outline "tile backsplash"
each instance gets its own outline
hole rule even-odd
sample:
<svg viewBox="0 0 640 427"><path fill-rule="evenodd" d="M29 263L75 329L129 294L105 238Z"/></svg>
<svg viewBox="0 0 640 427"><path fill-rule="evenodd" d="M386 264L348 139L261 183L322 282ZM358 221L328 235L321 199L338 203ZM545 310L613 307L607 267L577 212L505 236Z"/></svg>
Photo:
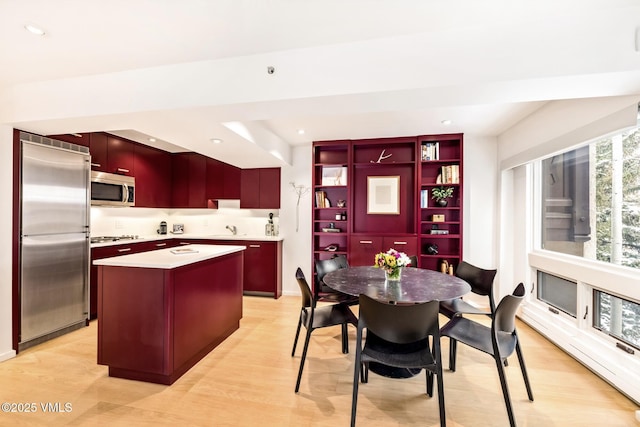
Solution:
<svg viewBox="0 0 640 427"><path fill-rule="evenodd" d="M279 222L279 210L249 209L239 209L239 201L219 201L219 209L167 209L149 208L91 207L91 236L118 235L135 235L144 236L155 235L161 221L166 221L169 232L173 229L173 224L184 224L184 234L217 235L226 235L231 233L225 226L230 225L236 226L238 235L259 236L264 236L269 213L274 213L274 224Z"/></svg>

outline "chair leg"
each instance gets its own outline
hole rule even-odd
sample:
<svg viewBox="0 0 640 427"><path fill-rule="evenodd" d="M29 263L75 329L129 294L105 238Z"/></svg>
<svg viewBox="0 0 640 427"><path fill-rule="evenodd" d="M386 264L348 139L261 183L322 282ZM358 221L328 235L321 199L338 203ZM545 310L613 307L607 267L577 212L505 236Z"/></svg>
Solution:
<svg viewBox="0 0 640 427"><path fill-rule="evenodd" d="M429 370L425 370L426 374L426 381L427 393L429 397L433 397L433 393L434 373Z"/></svg>
<svg viewBox="0 0 640 427"><path fill-rule="evenodd" d="M516 427L516 423L511 403L510 398L508 387L506 380L506 376L504 370L503 362L499 356L495 356L494 358L497 368L502 390L505 403L511 427Z"/></svg>
<svg viewBox="0 0 640 427"><path fill-rule="evenodd" d="M301 329L302 321L302 313L299 319L295 336L293 347L292 351L291 356L294 357L295 352L299 335Z"/></svg>
<svg viewBox="0 0 640 427"><path fill-rule="evenodd" d="M348 354L349 350L348 343L348 336L347 323L344 323L340 326L342 326L342 350L343 354Z"/></svg>
<svg viewBox="0 0 640 427"><path fill-rule="evenodd" d="M354 367L353 387L352 396L351 425L350 423L351 427L355 427L355 423L357 407L357 403L359 383L359 378L362 374L363 365L361 361L362 346L361 344L362 334L361 329L358 329L357 338L356 345L357 343Z"/></svg>
<svg viewBox="0 0 640 427"><path fill-rule="evenodd" d="M361 363L361 382L364 383L368 383L368 378L369 366L368 362L364 363Z"/></svg>
<svg viewBox="0 0 640 427"><path fill-rule="evenodd" d="M438 364L438 373L434 374L437 376L438 392L438 399L440 418L440 423L441 427L445 427L446 425L445 403L444 392L444 388L442 374L442 368L439 361Z"/></svg>
<svg viewBox="0 0 640 427"><path fill-rule="evenodd" d="M457 342L454 338L450 338L450 342L449 361L449 370L453 372L455 372L456 368L456 358L457 346Z"/></svg>
<svg viewBox="0 0 640 427"><path fill-rule="evenodd" d="M518 341L516 344L516 351L519 362L523 376L528 396L529 400L534 402L534 400L529 380L525 365L525 363L521 349Z"/></svg>
<svg viewBox="0 0 640 427"><path fill-rule="evenodd" d="M299 388L303 371L305 361L307 353L311 333L313 329L310 326L307 330L303 351L300 363L299 371L296 384L295 390L296 394L299 390Z"/></svg>
<svg viewBox="0 0 640 427"><path fill-rule="evenodd" d="M438 397L439 412L440 418L440 423L441 427L446 427L445 401L444 394L443 373L441 353L441 344L440 337L434 337L434 343L433 345L432 354L436 364L435 372L432 373L432 383L431 388L433 388L433 375L437 375Z"/></svg>

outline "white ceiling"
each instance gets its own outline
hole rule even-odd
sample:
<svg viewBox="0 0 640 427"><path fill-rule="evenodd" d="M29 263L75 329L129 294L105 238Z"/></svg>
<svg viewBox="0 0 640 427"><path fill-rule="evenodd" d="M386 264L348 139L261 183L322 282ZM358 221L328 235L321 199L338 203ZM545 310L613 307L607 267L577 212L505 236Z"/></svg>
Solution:
<svg viewBox="0 0 640 427"><path fill-rule="evenodd" d="M41 135L105 130L172 151L197 151L241 167L281 166L290 160L290 147L317 140L350 139L457 132L495 137L549 100L640 94L639 0L519 0L338 0L55 0L0 0L0 122ZM47 31L43 37L31 35L22 27L32 23ZM223 138L224 144L212 145L211 138ZM147 142L150 135L160 140L154 144ZM453 120L448 127L440 122L445 119Z"/></svg>

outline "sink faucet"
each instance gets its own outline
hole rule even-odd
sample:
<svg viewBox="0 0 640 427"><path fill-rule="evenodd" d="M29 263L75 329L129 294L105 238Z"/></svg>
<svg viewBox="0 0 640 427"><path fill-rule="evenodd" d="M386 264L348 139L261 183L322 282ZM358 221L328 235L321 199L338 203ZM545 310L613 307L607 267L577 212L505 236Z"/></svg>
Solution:
<svg viewBox="0 0 640 427"><path fill-rule="evenodd" d="M226 228L227 229L231 231L233 235L236 235L237 233L237 227L233 225L227 225Z"/></svg>

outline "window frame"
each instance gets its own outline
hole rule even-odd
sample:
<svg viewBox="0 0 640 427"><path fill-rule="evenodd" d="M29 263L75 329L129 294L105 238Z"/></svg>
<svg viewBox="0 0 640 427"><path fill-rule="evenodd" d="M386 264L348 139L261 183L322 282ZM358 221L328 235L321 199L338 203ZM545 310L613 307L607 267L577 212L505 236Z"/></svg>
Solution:
<svg viewBox="0 0 640 427"><path fill-rule="evenodd" d="M595 327L595 308L594 291L600 291L640 304L640 269L558 252L542 248L542 229L543 225L542 198L542 160L569 151L595 143L608 136L603 136L586 142L567 148L532 161L527 164L528 187L532 192L531 204L528 208L532 222L527 229L531 234L531 246L529 250L529 260L530 276L535 288L528 303L543 309L551 316L555 316L568 324L572 324L579 330L590 334L604 345L614 346L618 343L631 345L625 341L600 330ZM558 309L552 305L538 298L539 287L537 277L537 270L576 282L577 286L576 307L576 318L560 310L557 315L548 308ZM640 351L636 351L634 355L628 355L640 361ZM616 132L623 133L629 129Z"/></svg>

